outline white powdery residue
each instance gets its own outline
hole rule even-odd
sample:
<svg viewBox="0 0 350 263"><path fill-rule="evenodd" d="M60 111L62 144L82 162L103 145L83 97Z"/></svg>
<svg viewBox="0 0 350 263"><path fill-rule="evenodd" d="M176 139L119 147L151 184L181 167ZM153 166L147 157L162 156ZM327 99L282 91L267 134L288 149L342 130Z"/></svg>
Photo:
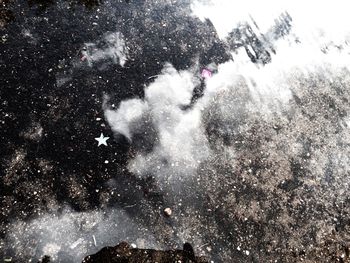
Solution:
<svg viewBox="0 0 350 263"><path fill-rule="evenodd" d="M148 105L142 101L138 99L130 99L132 100L122 101L117 111L106 108L104 113L106 118L108 122L111 126L114 132L122 134L130 140L132 139L132 131L130 131L130 126L134 126L139 124L139 122L143 115L148 109Z"/></svg>
<svg viewBox="0 0 350 263"><path fill-rule="evenodd" d="M163 107L167 104L171 106L187 105L190 101L192 96L192 92L194 88L194 81L193 77L191 73L187 71L183 71L179 72L169 64L165 64L162 74L158 76L154 83L147 87L145 91L145 97L149 104L154 105L153 107ZM158 101L159 97L165 100L163 101Z"/></svg>
<svg viewBox="0 0 350 263"><path fill-rule="evenodd" d="M94 63L105 60L110 59L115 63L119 64L123 67L127 59L127 54L128 54L125 41L122 34L119 32L112 33L106 34L104 38L96 43L86 43L83 51L82 52L82 56L81 60L86 60L90 66Z"/></svg>
<svg viewBox="0 0 350 263"><path fill-rule="evenodd" d="M348 38L350 30L349 31L350 22L348 18L348 1L344 0L326 1L311 0L306 2L296 1L289 1L285 5L285 9L289 12L293 19L293 32L299 37L305 41L317 42L319 43L331 41L338 42L344 40L344 37Z"/></svg>
<svg viewBox="0 0 350 263"><path fill-rule="evenodd" d="M240 23L245 22L252 23L254 21L258 25L261 32L265 33L273 24L275 19L282 13L286 11L292 16L293 26L298 37L306 37L311 38L315 36L321 37L325 37L329 36L332 41L337 41L348 35L350 22L348 18L348 1L344 0L329 1L319 1L315 0L305 1L300 0L290 1L266 0L268 1L250 0L238 3L230 0L195 0L191 6L193 15L198 17L203 20L207 18L212 21L220 37L223 39L227 37L228 33Z"/></svg>
<svg viewBox="0 0 350 263"><path fill-rule="evenodd" d="M199 101L198 107L206 108L213 101L217 100L218 96L227 101L227 105L223 105L228 111L229 107L232 111L231 115L234 115L235 110L242 107L246 107L250 105L250 110L254 112L259 112L263 111L265 113L274 112L279 109L279 105L286 105L292 96L289 85L282 76L286 73L277 65L272 63L262 67L245 60L246 54L237 54L234 62L230 61L223 64L219 65L217 74L207 81L207 87L203 97ZM227 99L229 97L236 101L241 101L235 104Z"/></svg>
<svg viewBox="0 0 350 263"><path fill-rule="evenodd" d="M45 245L42 250L43 253L42 256L49 255L51 256L49 257L53 260L57 259L57 254L60 252L61 248L62 247L54 243L49 243Z"/></svg>
<svg viewBox="0 0 350 263"><path fill-rule="evenodd" d="M230 31L242 22L252 22L252 18L257 22L259 27L263 32L269 28L274 23L274 19L278 17L285 10L280 2L283 1L273 0L264 1L254 0L250 0L238 2L230 0L210 0L206 1L200 0L195 0L191 6L193 15L199 17L202 21L206 18L210 19L216 29L218 34L221 39L225 39Z"/></svg>
<svg viewBox="0 0 350 263"><path fill-rule="evenodd" d="M117 110L105 109L105 114L109 123L114 131L122 134L132 140L133 133L139 132L140 126L137 126L142 116L147 116L157 133L158 140L151 152L146 154L138 153L135 157L129 164L129 169L136 174L142 175L151 173L160 177L178 175L187 175L193 172L198 166L200 162L209 156L209 150L204 132L201 126L201 113L198 108L190 109L186 111L181 108L190 104L194 87L198 83L191 72L187 71L183 71L179 72L170 65L165 65L162 73L145 90L145 100L131 100L123 102ZM141 109L136 113L137 118L127 118L128 112L136 109ZM179 163L181 168L175 168L170 164ZM147 134L149 126L142 126L146 130L143 132Z"/></svg>
<svg viewBox="0 0 350 263"><path fill-rule="evenodd" d="M288 107L288 103L292 98L291 88L296 85L296 77L302 75L306 76L319 72L324 72L326 78L331 78L333 73L328 71L330 69L335 72L345 68L350 69L350 46L344 46L342 50L332 46L325 52L320 48L320 44L316 41L301 40L301 43L295 42L295 36L289 36L274 43L277 53L273 55L271 63L264 65L258 65L251 62L244 49L239 49L236 53L232 53L234 60L227 62L218 66L218 73L206 81L207 87L205 91L205 95L200 101L203 107L208 104L208 100L216 99L217 94L231 92L238 89L242 85L247 85L253 105L250 110L267 113L274 113L279 112L281 107ZM307 35L306 33L302 34L299 35Z"/></svg>
<svg viewBox="0 0 350 263"><path fill-rule="evenodd" d="M17 256L21 258L39 259L46 255L50 256L54 261L57 257L58 253L62 253L59 260L74 262L81 262L82 258L93 253L98 249L111 244L116 244L123 240L135 239L143 237L148 247L156 246L151 233L144 233L139 230L128 216L120 210L81 212L74 212L70 209L66 209L61 212L56 214L45 214L38 218L27 222L19 221L13 223L8 234L8 242L12 245ZM119 227L111 227L115 225Z"/></svg>
<svg viewBox="0 0 350 263"><path fill-rule="evenodd" d="M284 1L270 0L264 1L254 0L250 0L237 4L236 2L228 0L207 1L199 0L195 0L192 5L192 14L202 19L208 18L212 21L217 31L220 38L225 41L229 33L240 24L248 23L252 25L256 24L258 28L252 27L258 30L257 35L264 34L268 32L275 23L274 19L277 19L282 13L287 12L291 17L291 28L290 37L285 37L276 43L272 35L265 35L265 41L270 41L277 51L277 56L272 55L272 66L267 67L281 67L285 69L289 66L296 66L300 68L307 67L329 63L337 66L350 68L349 56L350 52L350 21L348 18L348 1L343 0L329 1L321 1L311 0L306 2L301 0L291 1ZM243 56L234 56L235 62L242 62ZM250 64L246 54L244 54L244 65Z"/></svg>
<svg viewBox="0 0 350 263"><path fill-rule="evenodd" d="M205 160L210 154L204 130L201 121L201 111L212 108L220 115L219 119L226 124L225 128L228 132L238 126L241 132L246 116L256 113L263 118L269 119L272 115L288 110L289 103L293 100L292 91L298 81L296 76L305 75L321 71L330 65L334 68L338 68L349 65L348 54L344 51L332 50L326 53L320 49L319 39L324 39L323 43L328 43L336 33L336 41L345 41L347 37L343 28L339 30L336 26L345 27L339 18L326 26L322 20L323 15L331 17L339 7L335 8L326 4L321 5L314 1L308 2L308 7L321 6L311 15L298 1L290 3L280 3L272 0L267 2L255 1L248 1L242 5L236 5L231 1L225 0L217 1L195 1L192 7L194 14L202 18L209 17L218 31L220 37L224 39L230 31L242 21L250 22L255 21L262 33L267 32L274 24L274 19L284 12L289 12L292 18L292 34L272 43L278 53L272 55L272 61L264 66L255 64L251 62L244 49L239 49L237 53L233 54L234 62L230 61L218 66L218 72L205 81L207 85L203 96L192 109L182 110L181 105L189 105L195 83L192 73L188 71L177 72L172 66L166 65L163 71L145 91L145 100L130 100L122 103L116 112L110 109L104 110L108 121L115 132L121 133L131 140L134 133L147 128L139 122L145 115L149 119L157 133L157 140L151 153L138 153L129 164L130 170L140 175L151 173L160 176L166 174L170 176L192 172L197 166L198 162ZM174 163L179 164L176 169L171 168ZM344 16L344 12L340 12L340 17ZM130 111L133 117L128 118ZM331 12L327 13L328 7Z"/></svg>
<svg viewBox="0 0 350 263"><path fill-rule="evenodd" d="M171 128L168 126L159 125L159 144L151 155L145 156L147 160L150 156L152 161L156 161L161 169L154 169L153 162L144 162L145 166L141 166L137 165L138 170L147 169L144 171L150 171L159 177L186 176L193 173L197 168L200 162L204 161L209 155L209 150L204 132L200 125L201 116L199 111L195 110L187 113L181 113L177 116L173 116ZM171 166L172 163L176 163L180 165L176 167ZM166 160L166 166L162 163ZM131 164L135 164L133 161Z"/></svg>

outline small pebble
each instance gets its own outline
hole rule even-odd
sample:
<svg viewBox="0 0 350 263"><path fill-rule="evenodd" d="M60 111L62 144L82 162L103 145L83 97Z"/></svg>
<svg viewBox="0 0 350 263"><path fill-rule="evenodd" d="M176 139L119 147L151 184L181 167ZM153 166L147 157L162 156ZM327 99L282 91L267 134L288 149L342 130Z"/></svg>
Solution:
<svg viewBox="0 0 350 263"><path fill-rule="evenodd" d="M170 208L166 208L165 207L164 212L165 215L170 217L172 213L172 210Z"/></svg>

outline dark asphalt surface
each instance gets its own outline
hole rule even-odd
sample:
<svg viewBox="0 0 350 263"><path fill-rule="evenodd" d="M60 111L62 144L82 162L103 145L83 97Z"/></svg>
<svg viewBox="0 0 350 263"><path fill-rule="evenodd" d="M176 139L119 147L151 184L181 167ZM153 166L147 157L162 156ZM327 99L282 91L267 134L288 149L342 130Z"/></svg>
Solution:
<svg viewBox="0 0 350 263"><path fill-rule="evenodd" d="M173 192L159 183L155 176L138 176L128 170L128 162L139 153L152 152L156 143L137 132L131 142L123 135L114 134L104 116L104 98L108 95L108 108L117 109L122 101L133 98L144 98L144 90L162 70L167 62L177 70L201 69L211 63L220 64L234 59L230 52L243 47L249 59L261 66L270 63L277 50L263 42L263 37L255 35L248 24L233 30L226 42L220 40L210 20L204 22L191 15L190 1L78 1L33 1L15 0L2 2L0 30L0 258L11 255L16 263L31 259L38 260L44 251L54 253L56 262L75 262L107 245L114 245L124 240L147 248L172 249L180 247L186 241L192 244L197 254L202 254L217 262L345 262L349 262L350 232L350 219L348 171L335 155L348 156L349 144L345 122L349 109L350 94L347 90L349 72L345 69L334 75L331 82L320 72L309 77L299 73L293 92L293 110L268 121L258 115L252 115L243 105L250 99L246 89L239 89L231 94L218 95L215 102L202 112L206 138L211 149L215 154L199 165L197 174ZM83 59L85 43L94 43L100 50L109 45L102 40L116 32L121 32L127 48L127 60L123 66L109 58L97 61L90 65ZM48 224L64 233L75 232L74 237L67 239L67 247L56 253L50 237L39 232ZM277 39L288 35L292 18L284 13L273 29ZM183 106L183 111L190 110L206 89L202 79L195 88L191 104ZM212 114L231 104L240 108L230 117ZM102 132L109 137L108 147L97 147L95 139ZM225 155L224 147L235 148L235 165L230 164ZM170 206L176 215L167 218L162 211ZM298 143L302 149L294 155L292 145ZM79 237L90 241L80 248ZM321 172L316 169L313 160L319 163ZM94 244L92 236L97 237L98 245ZM237 131L244 126L244 134Z"/></svg>

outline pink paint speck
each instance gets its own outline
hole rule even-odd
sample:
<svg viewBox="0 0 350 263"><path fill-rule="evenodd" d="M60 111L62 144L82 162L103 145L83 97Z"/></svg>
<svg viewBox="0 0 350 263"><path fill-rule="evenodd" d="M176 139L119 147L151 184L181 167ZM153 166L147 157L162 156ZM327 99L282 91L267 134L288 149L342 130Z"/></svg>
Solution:
<svg viewBox="0 0 350 263"><path fill-rule="evenodd" d="M212 72L211 71L207 69L203 69L201 73L201 76L206 79L212 77Z"/></svg>

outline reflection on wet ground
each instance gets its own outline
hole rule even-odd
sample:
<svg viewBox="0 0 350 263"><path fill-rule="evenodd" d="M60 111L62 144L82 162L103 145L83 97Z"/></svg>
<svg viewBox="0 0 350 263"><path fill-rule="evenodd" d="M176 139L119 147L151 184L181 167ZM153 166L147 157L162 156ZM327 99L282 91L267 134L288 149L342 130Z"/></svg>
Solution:
<svg viewBox="0 0 350 263"><path fill-rule="evenodd" d="M233 29L226 39L220 39L212 22L194 17L190 10L191 1L40 1L9 0L1 2L1 26L0 67L2 76L0 118L1 195L0 256L10 256L16 259L42 258L45 253L62 262L79 262L87 255L125 240L139 247L165 249L181 247L184 242L191 242L195 251L219 262L265 262L279 260L286 262L306 260L317 262L348 259L349 196L342 192L345 166L336 156L347 156L347 142L346 131L349 94L345 88L348 84L348 73L345 69L327 78L328 71L307 75L297 71L283 81L292 87L291 109L285 108L269 119L263 112L252 111L253 88L259 85L251 78L226 78L239 84L235 89L219 91L202 107L199 127L185 133L196 121L190 121L174 134L169 127L194 113L205 99L207 89L219 74L218 66L225 62L234 64L235 54L242 51L248 62L261 69L273 62L278 50L275 43L289 35L292 27L292 17L286 12L281 14L267 32L259 32L253 23L244 23ZM160 147L166 138L183 134L179 144ZM118 117L117 112L121 107L132 120L138 113L143 115L134 122ZM101 133L110 138L105 145L98 146L95 140ZM124 125L107 120L107 109ZM194 159L186 158L179 164L178 159L193 151ZM175 89L170 86L178 81L182 84ZM191 84L194 88L188 93L186 86ZM184 99L176 90L185 91ZM207 153L207 159L195 159ZM223 81L219 86L233 86ZM160 87L168 87L166 93Z"/></svg>

